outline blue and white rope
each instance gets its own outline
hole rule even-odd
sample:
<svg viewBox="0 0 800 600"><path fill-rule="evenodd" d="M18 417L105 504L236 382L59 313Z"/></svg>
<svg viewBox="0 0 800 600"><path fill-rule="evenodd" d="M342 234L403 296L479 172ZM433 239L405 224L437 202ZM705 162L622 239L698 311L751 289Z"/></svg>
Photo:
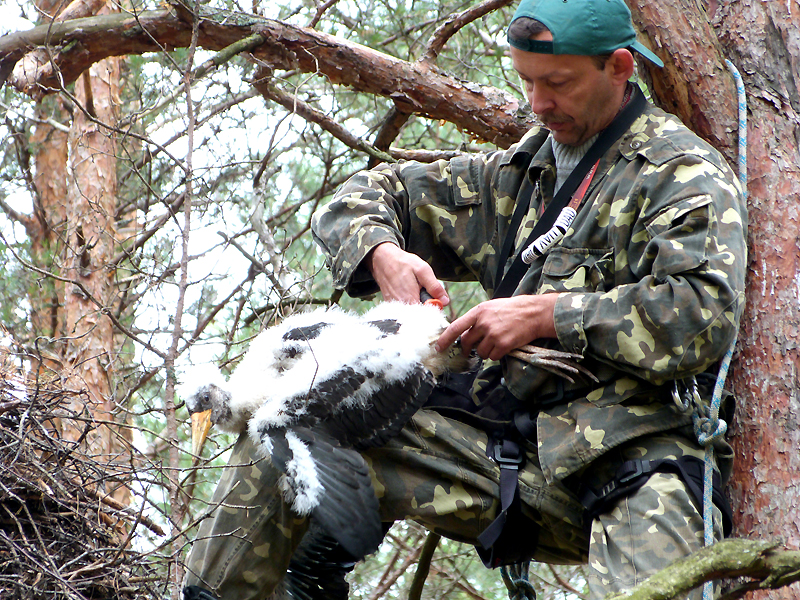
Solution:
<svg viewBox="0 0 800 600"><path fill-rule="evenodd" d="M738 173L743 195L747 200L747 105L745 87L740 73L736 67L730 60L726 59L726 64L731 73L734 78L737 89L738 103Z"/></svg>
<svg viewBox="0 0 800 600"><path fill-rule="evenodd" d="M695 430L699 443L705 447L703 513L704 525L704 542L707 547L714 543L713 528L713 504L712 495L713 489L714 441L723 437L727 429L727 424L719 419L719 413L724 385L736 343L735 337L722 361L713 392L708 417L695 419ZM738 70L732 62L726 59L726 64L733 76L737 87L739 120L738 131L738 174L743 196L747 199L747 110L746 95L743 80ZM713 581L704 583L703 600L713 600Z"/></svg>

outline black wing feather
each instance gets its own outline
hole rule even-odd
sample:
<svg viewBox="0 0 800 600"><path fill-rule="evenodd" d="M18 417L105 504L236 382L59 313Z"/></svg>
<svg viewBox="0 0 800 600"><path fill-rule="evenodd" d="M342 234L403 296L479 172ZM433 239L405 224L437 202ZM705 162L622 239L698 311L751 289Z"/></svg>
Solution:
<svg viewBox="0 0 800 600"><path fill-rule="evenodd" d="M419 364L403 381L389 384L381 374L359 372L347 365L327 381L317 381L308 392L290 400L285 408L294 423L288 428L308 446L322 490L317 507L312 509L313 521L347 553L358 559L376 550L384 535L380 519L379 506L366 463L357 450L380 446L396 435L427 400L435 384L435 379L427 368ZM269 435L272 441L271 457L276 467L285 473L292 454L283 433L264 429L261 436ZM327 322L291 329L283 337L287 343L316 338ZM399 331L400 324L391 318L370 323L387 337ZM364 399L364 388L368 384L378 389ZM356 402L352 401L357 395L362 397ZM289 478L290 484L301 484ZM305 595L310 600L315 596Z"/></svg>
<svg viewBox="0 0 800 600"><path fill-rule="evenodd" d="M368 398L363 407L349 407L345 410L337 410L321 425L344 445L364 449L384 445L391 437L395 437L417 410L422 407L427 400L436 382L430 371L420 365L410 373L406 379L400 382L382 386Z"/></svg>
<svg viewBox="0 0 800 600"><path fill-rule="evenodd" d="M293 431L299 438L308 444L309 450L317 466L317 474L324 491L321 495L319 505L313 509L312 515L327 532L353 556L362 557L375 551L383 538L379 512L379 505L373 489L368 467L362 456L355 450L339 447L337 442L320 431L314 431L304 428L298 428Z"/></svg>
<svg viewBox="0 0 800 600"><path fill-rule="evenodd" d="M393 319L381 319L383 320L368 321L369 324L376 327L382 332L384 337L395 334L399 331L401 324L397 320Z"/></svg>
<svg viewBox="0 0 800 600"><path fill-rule="evenodd" d="M310 325L293 328L285 333L281 338L285 341L301 341L315 339L320 334L321 330L331 325L328 323L323 321Z"/></svg>
<svg viewBox="0 0 800 600"><path fill-rule="evenodd" d="M312 520L311 524L291 560L284 581L284 586L290 597L295 600L347 600L349 593L349 585L344 577L355 567L357 559L344 550L319 524Z"/></svg>

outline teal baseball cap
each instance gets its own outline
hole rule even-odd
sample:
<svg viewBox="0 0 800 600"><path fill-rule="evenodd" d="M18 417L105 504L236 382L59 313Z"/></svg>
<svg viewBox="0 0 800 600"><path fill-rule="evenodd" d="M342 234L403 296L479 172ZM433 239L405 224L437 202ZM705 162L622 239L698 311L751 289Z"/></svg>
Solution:
<svg viewBox="0 0 800 600"><path fill-rule="evenodd" d="M609 54L618 49L625 48L635 51L658 67L663 67L663 63L656 55L637 40L631 17L631 12L623 0L522 0L516 10L512 22L521 17L527 17L541 22L552 33L553 41L543 41L515 38L509 34L508 41L514 47L525 51L544 54L565 54L591 56Z"/></svg>

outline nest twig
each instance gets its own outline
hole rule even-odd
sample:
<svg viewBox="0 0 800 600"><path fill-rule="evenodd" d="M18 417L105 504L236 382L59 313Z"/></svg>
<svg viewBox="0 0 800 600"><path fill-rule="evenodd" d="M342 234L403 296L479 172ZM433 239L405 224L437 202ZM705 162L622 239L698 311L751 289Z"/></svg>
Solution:
<svg viewBox="0 0 800 600"><path fill-rule="evenodd" d="M126 485L121 467L97 462L79 450L79 443L61 439L56 423L70 416L68 408L79 394L50 386L28 384L18 375L2 369L0 373L0 599L85 600L98 598L137 599L162 597L157 569L147 557L131 548L132 533L142 526L163 535L158 525L107 495L105 483L112 481L115 488Z"/></svg>

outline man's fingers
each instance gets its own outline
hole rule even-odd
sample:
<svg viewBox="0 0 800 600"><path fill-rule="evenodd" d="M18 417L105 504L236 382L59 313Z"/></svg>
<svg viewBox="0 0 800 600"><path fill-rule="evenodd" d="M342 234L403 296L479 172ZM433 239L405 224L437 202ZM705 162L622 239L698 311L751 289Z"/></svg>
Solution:
<svg viewBox="0 0 800 600"><path fill-rule="evenodd" d="M470 329L474 323L474 318L471 310L461 317L453 321L448 327L440 336L436 344L436 349L438 353L444 351L448 348L466 331ZM462 337L462 347L465 353L469 353L471 346L467 347L463 345L464 341Z"/></svg>
<svg viewBox="0 0 800 600"><path fill-rule="evenodd" d="M428 263L415 254L404 251L393 243L385 242L375 247L367 257L367 265L380 288L385 300L394 300L411 304L420 303L420 291L424 288L435 299L440 301L443 307L450 303L444 287L436 277L432 269Z"/></svg>
<svg viewBox="0 0 800 600"><path fill-rule="evenodd" d="M425 271L418 275L418 281L422 289L426 290L428 294L435 299L441 302L442 306L447 306L449 303L449 297L448 297L444 286L435 276L432 270L429 270L429 272Z"/></svg>

